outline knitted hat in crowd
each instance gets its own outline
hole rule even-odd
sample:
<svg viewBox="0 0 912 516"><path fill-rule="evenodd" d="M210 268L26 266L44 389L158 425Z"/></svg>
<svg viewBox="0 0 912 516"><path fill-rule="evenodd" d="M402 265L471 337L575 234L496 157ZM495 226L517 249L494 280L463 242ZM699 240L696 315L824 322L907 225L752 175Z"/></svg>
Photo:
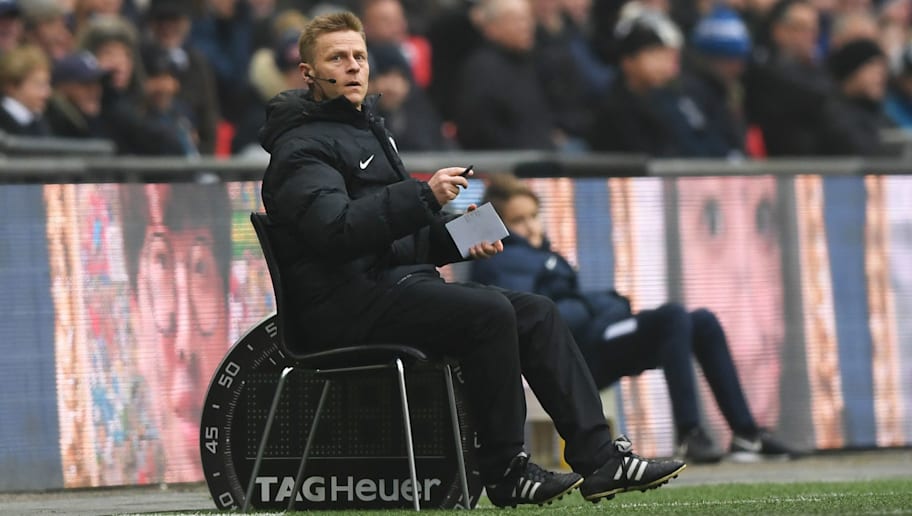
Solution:
<svg viewBox="0 0 912 516"><path fill-rule="evenodd" d="M129 22L123 18L118 16L105 16L93 18L82 32L79 38L79 48L88 50L94 53L103 45L110 42L119 42L132 49L137 44L138 36L135 27Z"/></svg>
<svg viewBox="0 0 912 516"><path fill-rule="evenodd" d="M749 33L745 24L741 19L737 12L724 6L717 6L697 23L692 35L692 44L694 48L704 55L715 57L743 58L748 56L751 50L751 42Z"/></svg>
<svg viewBox="0 0 912 516"><path fill-rule="evenodd" d="M178 76L179 71L168 50L152 43L141 46L140 57L144 72L147 77L156 77L164 75Z"/></svg>
<svg viewBox="0 0 912 516"><path fill-rule="evenodd" d="M872 40L865 38L861 38L850 42L831 53L827 61L828 67L834 78L838 81L842 81L849 77L857 70L872 59L886 57L878 43Z"/></svg>
<svg viewBox="0 0 912 516"><path fill-rule="evenodd" d="M399 47L392 44L373 44L368 48L368 53L372 76L379 76L391 72L398 72L407 78L411 78L411 69L409 64Z"/></svg>
<svg viewBox="0 0 912 516"><path fill-rule="evenodd" d="M636 13L626 18L621 19L615 29L615 35L617 46L617 52L620 57L632 56L647 48L654 47L667 47L680 48L682 41L680 31L672 21L661 13L645 10L640 13Z"/></svg>

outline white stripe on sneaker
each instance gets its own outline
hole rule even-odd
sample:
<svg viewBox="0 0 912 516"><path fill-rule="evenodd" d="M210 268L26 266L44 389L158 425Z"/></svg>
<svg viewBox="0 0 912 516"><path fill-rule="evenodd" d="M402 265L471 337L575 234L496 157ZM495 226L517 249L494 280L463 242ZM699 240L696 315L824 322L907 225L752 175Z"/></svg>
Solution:
<svg viewBox="0 0 912 516"><path fill-rule="evenodd" d="M520 498L527 498L527 494L529 490L532 482L527 479L523 481L523 486L521 491L519 495Z"/></svg>
<svg viewBox="0 0 912 516"><path fill-rule="evenodd" d="M624 466L627 462L629 459L628 457L624 457L622 463L620 463L616 472L614 476L614 480L618 480L622 477L624 468Z"/></svg>
<svg viewBox="0 0 912 516"><path fill-rule="evenodd" d="M640 459L635 457L630 460L630 464L627 470L627 478L630 479L633 477L637 469L640 469Z"/></svg>
<svg viewBox="0 0 912 516"><path fill-rule="evenodd" d="M740 437L736 435L732 437L732 443L733 447L737 447L741 448L745 451L759 453L762 449L762 443L759 439L753 440Z"/></svg>
<svg viewBox="0 0 912 516"><path fill-rule="evenodd" d="M648 461L642 460L641 463L635 478L636 481L640 481L642 479L643 475L645 472L648 465Z"/></svg>
<svg viewBox="0 0 912 516"><path fill-rule="evenodd" d="M532 489L529 494L529 499L534 501L534 497L537 490L542 484L541 482L535 482L534 486Z"/></svg>

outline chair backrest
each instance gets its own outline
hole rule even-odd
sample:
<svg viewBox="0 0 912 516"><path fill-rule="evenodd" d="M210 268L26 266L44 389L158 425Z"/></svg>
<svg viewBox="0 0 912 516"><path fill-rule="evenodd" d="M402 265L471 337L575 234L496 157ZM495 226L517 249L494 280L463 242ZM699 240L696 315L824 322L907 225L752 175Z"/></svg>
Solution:
<svg viewBox="0 0 912 516"><path fill-rule="evenodd" d="M271 280L276 304L276 325L278 333L278 341L281 348L288 354L295 355L287 344L286 339L288 335L286 319L283 315L285 304L285 297L283 288L280 268L276 252L274 247L275 243L271 233L271 221L267 213L251 212L250 219L254 228L267 265Z"/></svg>

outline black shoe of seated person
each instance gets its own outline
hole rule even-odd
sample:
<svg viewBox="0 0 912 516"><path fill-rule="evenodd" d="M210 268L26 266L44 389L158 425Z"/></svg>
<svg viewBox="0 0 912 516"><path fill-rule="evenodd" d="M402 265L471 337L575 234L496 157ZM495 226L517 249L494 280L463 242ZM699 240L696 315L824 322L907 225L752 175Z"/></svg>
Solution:
<svg viewBox="0 0 912 516"><path fill-rule="evenodd" d="M561 498L581 484L583 480L579 474L571 472L563 473L548 471L529 461L528 453L522 452L513 458L502 481L496 484L486 486L486 493L491 502L498 507L515 507L520 504L531 504L544 505Z"/></svg>
<svg viewBox="0 0 912 516"><path fill-rule="evenodd" d="M603 499L610 499L619 493L637 490L642 491L657 488L674 478L686 468L686 464L679 460L656 460L644 458L633 453L631 441L625 436L620 436L613 442L618 454L610 459L607 463L592 474L586 477L580 488L581 493L585 499L595 503Z"/></svg>

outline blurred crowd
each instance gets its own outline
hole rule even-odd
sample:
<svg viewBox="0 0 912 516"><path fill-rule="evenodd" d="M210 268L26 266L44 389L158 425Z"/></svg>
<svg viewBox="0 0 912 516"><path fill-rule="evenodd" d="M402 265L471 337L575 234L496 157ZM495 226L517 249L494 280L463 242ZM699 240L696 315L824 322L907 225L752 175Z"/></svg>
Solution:
<svg viewBox="0 0 912 516"><path fill-rule="evenodd" d="M912 46L910 42L911 0L338 0L330 3L304 0L0 0L0 130L15 135L112 139L120 154L193 156L261 153L256 134L265 117L265 103L280 90L306 87L298 71L297 36L310 17L334 10L352 10L363 20L371 62L370 91L381 94L379 108L402 151L537 149L574 153L594 151L643 153L657 157L751 157L801 155L878 155L887 152L880 137L883 130L912 127Z"/></svg>

